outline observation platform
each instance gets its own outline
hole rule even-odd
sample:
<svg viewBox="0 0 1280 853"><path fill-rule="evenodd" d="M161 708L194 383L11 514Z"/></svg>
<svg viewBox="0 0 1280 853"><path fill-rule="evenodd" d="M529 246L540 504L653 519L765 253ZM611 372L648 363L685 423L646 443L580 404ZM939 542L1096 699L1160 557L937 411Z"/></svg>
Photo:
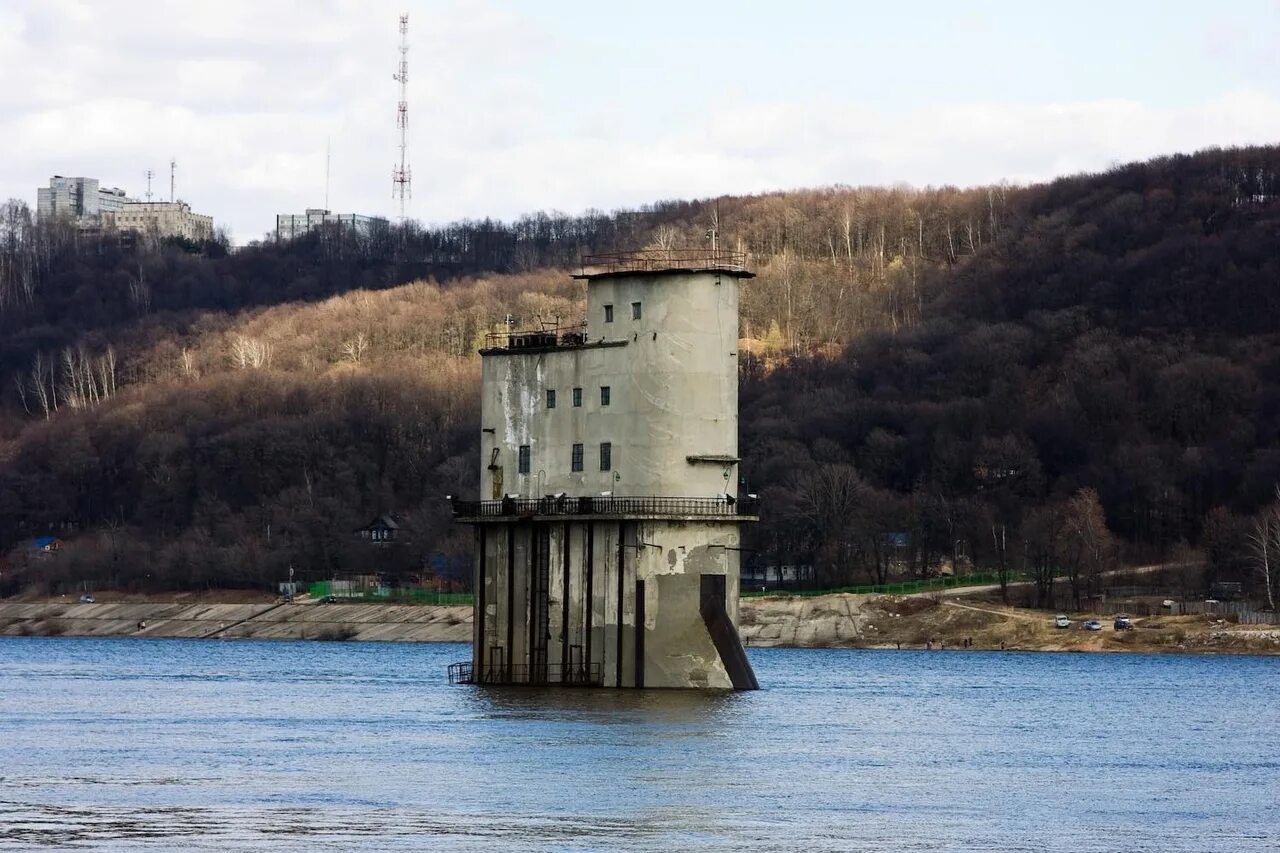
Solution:
<svg viewBox="0 0 1280 853"><path fill-rule="evenodd" d="M741 498L641 497L553 497L539 498L512 498L484 501L451 500L455 521L468 524L505 523L517 521L571 520L611 520L726 521L751 522L759 520L759 498L751 496Z"/></svg>
<svg viewBox="0 0 1280 853"><path fill-rule="evenodd" d="M720 273L739 278L754 278L755 274L747 270L747 253L712 249L647 249L643 250L586 255L581 258L581 271L572 278L589 280L607 276L638 276L662 273Z"/></svg>

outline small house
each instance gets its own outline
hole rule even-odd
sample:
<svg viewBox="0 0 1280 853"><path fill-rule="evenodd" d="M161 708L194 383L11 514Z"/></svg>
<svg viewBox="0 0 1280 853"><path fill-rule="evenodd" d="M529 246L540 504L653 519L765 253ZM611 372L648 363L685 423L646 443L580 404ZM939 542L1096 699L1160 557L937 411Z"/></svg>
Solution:
<svg viewBox="0 0 1280 853"><path fill-rule="evenodd" d="M367 525L361 528L357 532L361 539L379 545L396 542L400 526L390 514L381 514Z"/></svg>

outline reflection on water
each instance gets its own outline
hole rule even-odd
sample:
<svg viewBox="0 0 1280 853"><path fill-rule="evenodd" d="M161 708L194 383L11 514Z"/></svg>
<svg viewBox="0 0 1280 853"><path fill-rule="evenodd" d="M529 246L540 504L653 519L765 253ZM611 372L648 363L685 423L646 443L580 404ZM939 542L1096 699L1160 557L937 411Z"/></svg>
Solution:
<svg viewBox="0 0 1280 853"><path fill-rule="evenodd" d="M746 694L454 687L445 684L444 664L467 656L461 646L6 638L0 641L0 849L347 850L485 849L520 846L560 849L635 849L1150 850L1263 850L1280 846L1280 659L775 650L752 649L752 662L766 690Z"/></svg>
<svg viewBox="0 0 1280 853"><path fill-rule="evenodd" d="M605 725L631 726L639 722L650 724L711 723L740 706L745 694L722 691L563 689L546 688L511 687L500 689L470 689L466 698L468 706L477 714L514 719L529 718L544 720L553 717Z"/></svg>

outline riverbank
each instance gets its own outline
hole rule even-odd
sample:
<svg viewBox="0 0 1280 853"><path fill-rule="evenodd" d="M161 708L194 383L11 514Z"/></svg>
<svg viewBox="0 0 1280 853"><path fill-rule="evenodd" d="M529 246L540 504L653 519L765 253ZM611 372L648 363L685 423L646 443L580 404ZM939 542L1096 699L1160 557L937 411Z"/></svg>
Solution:
<svg viewBox="0 0 1280 853"><path fill-rule="evenodd" d="M406 642L470 642L472 610L467 606L398 605L392 604L245 603L128 601L87 603L52 601L19 602L0 602L0 635L199 638L224 638L395 641Z"/></svg>
<svg viewBox="0 0 1280 853"><path fill-rule="evenodd" d="M1280 625L1236 625L1211 615L1134 617L1132 630L1114 631L1112 616L1087 613L1071 614L1072 627L1056 629L1052 612L1002 606L979 599L933 595L896 597L835 594L815 597L773 597L742 600L740 632L746 645L762 647L819 647L971 649L1088 652L1178 652L1280 654ZM1102 631L1084 631L1082 624L1095 618L1103 624Z"/></svg>
<svg viewBox="0 0 1280 853"><path fill-rule="evenodd" d="M745 645L759 647L993 649L1092 652L1186 652L1280 654L1280 626L1235 625L1210 616L1156 616L1134 619L1134 630L1113 631L1111 618L1098 615L1104 630L1087 633L1079 625L1094 614L1074 614L1072 628L1055 629L1052 614L954 597L833 594L813 597L766 597L741 600L741 634ZM207 594L167 600L102 600L91 603L63 600L0 601L0 636L53 636L286 639L415 642L470 642L473 616L469 606L342 603L278 603L244 594L214 597Z"/></svg>

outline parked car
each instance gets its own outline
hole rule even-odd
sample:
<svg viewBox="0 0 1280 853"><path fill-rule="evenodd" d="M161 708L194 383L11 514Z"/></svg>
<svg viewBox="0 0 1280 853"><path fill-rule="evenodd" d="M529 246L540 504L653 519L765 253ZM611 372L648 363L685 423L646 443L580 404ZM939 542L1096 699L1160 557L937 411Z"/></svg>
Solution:
<svg viewBox="0 0 1280 853"><path fill-rule="evenodd" d="M83 594L79 600L82 603L95 603L95 598L91 595L87 594Z"/></svg>
<svg viewBox="0 0 1280 853"><path fill-rule="evenodd" d="M1131 620L1127 614L1118 614L1115 619L1113 625L1114 630L1118 631L1125 630L1130 630L1134 627Z"/></svg>
<svg viewBox="0 0 1280 853"><path fill-rule="evenodd" d="M1092 631L1098 631L1102 630L1102 623L1097 620L1089 620L1082 624L1083 630Z"/></svg>
<svg viewBox="0 0 1280 853"><path fill-rule="evenodd" d="M1066 614L1058 614L1055 619L1055 627L1061 629L1069 628L1072 622Z"/></svg>

